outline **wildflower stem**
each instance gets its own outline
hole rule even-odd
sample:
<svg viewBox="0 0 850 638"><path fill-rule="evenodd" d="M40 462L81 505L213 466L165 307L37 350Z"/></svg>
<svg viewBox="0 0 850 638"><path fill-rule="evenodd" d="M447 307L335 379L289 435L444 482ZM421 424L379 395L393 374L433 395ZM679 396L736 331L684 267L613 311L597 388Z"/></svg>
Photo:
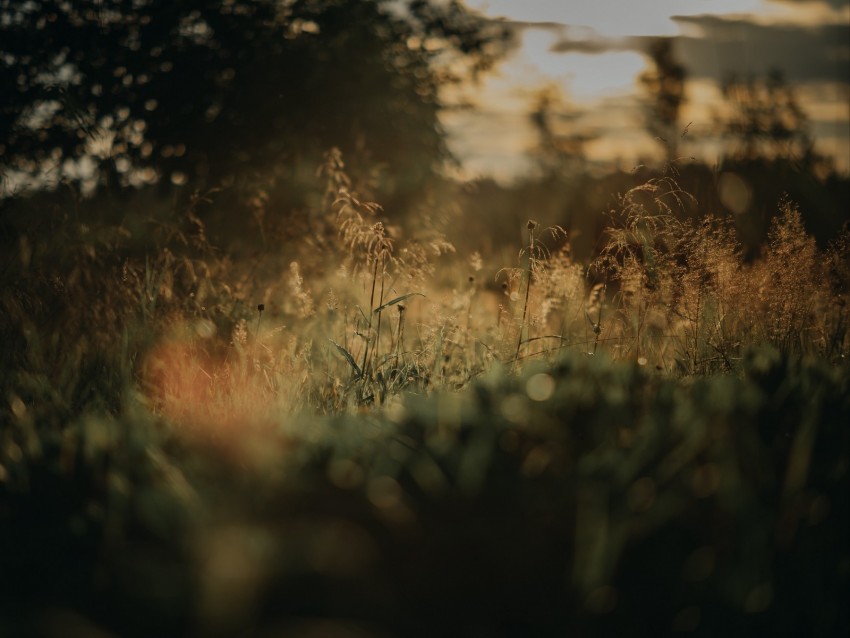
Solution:
<svg viewBox="0 0 850 638"><path fill-rule="evenodd" d="M523 331L525 327L533 273L534 263L534 229L536 226L536 222L529 220L527 227L529 231L528 262L527 279L524 303L521 322L519 328L519 332L515 357L514 366L516 366L519 356L523 339Z"/></svg>
<svg viewBox="0 0 850 638"><path fill-rule="evenodd" d="M371 287L370 303L368 317L367 334L366 345L364 349L363 361L361 368L363 372L365 381L367 370L367 366L369 350L369 346L371 339L372 325L372 321L371 317L374 309L374 299L376 286L378 265L378 260L376 259L374 264L373 277Z"/></svg>
<svg viewBox="0 0 850 638"><path fill-rule="evenodd" d="M261 319L264 309L264 304L261 303L257 305L258 315L257 325L255 331L255 336L253 345L252 350L251 358L252 370L256 363L256 351L257 343L259 340L259 332Z"/></svg>
<svg viewBox="0 0 850 638"><path fill-rule="evenodd" d="M377 365L378 352L380 344L382 320L382 312L381 308L383 304L384 296L385 279L384 256L385 255L381 254L381 287L379 295L378 312L377 311L378 321L375 346L373 350L373 357Z"/></svg>

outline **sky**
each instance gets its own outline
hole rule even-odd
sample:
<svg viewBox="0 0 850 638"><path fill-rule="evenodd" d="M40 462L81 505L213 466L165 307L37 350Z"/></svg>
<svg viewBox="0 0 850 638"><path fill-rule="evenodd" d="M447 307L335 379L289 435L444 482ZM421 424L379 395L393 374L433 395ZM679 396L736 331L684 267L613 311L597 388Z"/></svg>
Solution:
<svg viewBox="0 0 850 638"><path fill-rule="evenodd" d="M639 75L652 67L644 52L652 37L673 37L676 57L687 69L686 102L679 117L683 125L692 122L684 152L709 162L716 162L720 147L710 134L716 114L724 105L719 83L729 72L764 77L771 69L780 69L796 91L798 99L808 116L818 150L833 157L839 170L850 172L850 0L595 0L588 2L561 0L465 0L468 7L512 27L517 44L496 69L477 84L461 86L451 98L471 102L473 109L447 112L443 120L453 152L462 161L461 177L471 178L488 176L507 181L534 170L527 152L536 141L528 115L536 95L544 88L557 97L571 114L568 132L592 137L585 150L591 162L614 163L628 169L641 161L662 161L663 150L645 130Z"/></svg>

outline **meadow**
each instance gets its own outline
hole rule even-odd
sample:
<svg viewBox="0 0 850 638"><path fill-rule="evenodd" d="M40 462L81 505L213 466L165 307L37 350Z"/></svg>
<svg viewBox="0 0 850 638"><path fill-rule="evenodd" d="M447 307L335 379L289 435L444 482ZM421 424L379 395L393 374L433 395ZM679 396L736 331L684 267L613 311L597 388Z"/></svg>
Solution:
<svg viewBox="0 0 850 638"><path fill-rule="evenodd" d="M527 206L504 240L486 242L468 228L459 198L423 199L406 215L390 214L372 200L368 180L353 179L336 150L305 183L304 208L281 218L268 212L258 191L252 226L262 241L246 242L232 219L224 242L206 213L220 195L214 191L155 204L142 198L96 204L73 193L22 198L3 220L0 451L0 634L12 636L471 636L846 635L850 622L846 600L850 590L850 336L850 235L847 230L820 241L806 230L806 211L789 198L767 203L774 211L757 251L743 245L733 216L716 217L668 171L636 181L595 214L602 232L576 257L571 228L548 223Z"/></svg>

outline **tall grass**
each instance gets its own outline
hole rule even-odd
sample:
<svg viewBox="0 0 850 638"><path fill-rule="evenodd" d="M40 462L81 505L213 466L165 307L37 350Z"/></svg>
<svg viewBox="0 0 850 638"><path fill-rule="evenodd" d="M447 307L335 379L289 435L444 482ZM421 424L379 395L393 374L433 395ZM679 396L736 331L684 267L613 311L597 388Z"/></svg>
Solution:
<svg viewBox="0 0 850 638"><path fill-rule="evenodd" d="M848 355L847 232L822 250L805 231L800 212L792 202L782 201L761 254L747 262L729 222L699 214L699 204L669 177L648 181L619 197L594 260L580 264L572 258L566 230L528 222L516 265L494 263L492 255L455 254L452 240L469 245L457 218L439 228L439 211L425 211L411 222L394 222L378 204L359 198L338 153L331 152L320 173L315 208L308 216L320 242L308 236L255 260L234 261L227 252L211 246L196 208L205 198L197 197L178 213L149 220L141 238L122 225L99 225L68 219L50 233L25 228L4 261L3 339L8 344L6 382L12 393L32 401L42 393L63 395L65 404L80 407L105 382L117 398L125 386L138 383L155 408L187 419L186 410L200 410L207 421L215 414L246 416L307 409L327 413L384 403L402 391L462 387L494 366L518 367L568 350L634 361L665 374L678 376L737 371L746 348L767 342L789 356L818 355L838 362Z"/></svg>

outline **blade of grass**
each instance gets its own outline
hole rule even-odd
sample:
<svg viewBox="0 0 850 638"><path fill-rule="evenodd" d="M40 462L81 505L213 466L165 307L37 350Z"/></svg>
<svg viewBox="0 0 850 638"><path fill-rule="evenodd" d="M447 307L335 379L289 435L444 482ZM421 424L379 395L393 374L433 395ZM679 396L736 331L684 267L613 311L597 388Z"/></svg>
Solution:
<svg viewBox="0 0 850 638"><path fill-rule="evenodd" d="M397 304L411 297L416 296L420 296L425 297L424 293L414 292L400 296L389 301L380 306L372 312L376 314L381 312L387 308Z"/></svg>
<svg viewBox="0 0 850 638"><path fill-rule="evenodd" d="M352 368L357 378L362 377L362 372L359 366L358 366L350 352L344 348L344 347L330 339L329 340L337 349L343 356Z"/></svg>

